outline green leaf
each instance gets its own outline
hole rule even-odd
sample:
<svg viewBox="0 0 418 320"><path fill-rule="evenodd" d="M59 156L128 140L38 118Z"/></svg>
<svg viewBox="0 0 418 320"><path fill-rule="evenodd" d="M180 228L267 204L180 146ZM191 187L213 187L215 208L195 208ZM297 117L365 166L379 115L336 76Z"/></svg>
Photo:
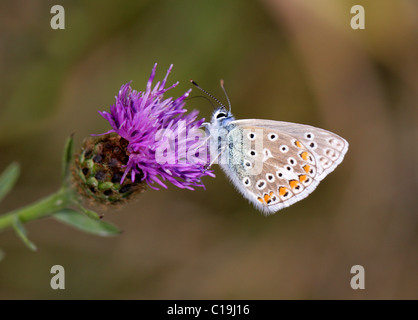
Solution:
<svg viewBox="0 0 418 320"><path fill-rule="evenodd" d="M15 163L10 164L1 175L0 178L0 202L8 192L12 189L16 182L19 176L20 172L20 167L18 163L14 162Z"/></svg>
<svg viewBox="0 0 418 320"><path fill-rule="evenodd" d="M53 215L53 217L59 221L67 224L80 230L93 234L103 236L114 236L119 234L122 232L115 226L107 222L101 220L93 219L74 210L70 209L65 209Z"/></svg>
<svg viewBox="0 0 418 320"><path fill-rule="evenodd" d="M13 225L13 227L16 232L16 233L18 236L30 250L35 251L37 251L37 248L35 244L28 239L26 231L18 216L16 216Z"/></svg>
<svg viewBox="0 0 418 320"><path fill-rule="evenodd" d="M74 141L73 136L72 134L67 140L65 146L62 161L62 183L66 183L70 170L73 158Z"/></svg>

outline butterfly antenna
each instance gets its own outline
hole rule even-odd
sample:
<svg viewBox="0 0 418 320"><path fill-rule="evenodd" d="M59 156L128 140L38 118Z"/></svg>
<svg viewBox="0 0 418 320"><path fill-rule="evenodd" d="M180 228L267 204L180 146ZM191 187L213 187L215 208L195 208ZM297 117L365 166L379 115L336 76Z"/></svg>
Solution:
<svg viewBox="0 0 418 320"><path fill-rule="evenodd" d="M195 81L191 79L190 82L200 90L206 94L218 103L220 106L225 107L219 100L209 93L200 87Z"/></svg>
<svg viewBox="0 0 418 320"><path fill-rule="evenodd" d="M212 106L215 110L216 108L213 103L208 97L201 95L198 96L196 96L185 98L188 100L189 100L197 98L203 98L207 100Z"/></svg>
<svg viewBox="0 0 418 320"><path fill-rule="evenodd" d="M229 110L230 113L231 111L231 105L230 100L224 87L224 80L222 79L221 78L220 83L221 87L225 95L228 102Z"/></svg>

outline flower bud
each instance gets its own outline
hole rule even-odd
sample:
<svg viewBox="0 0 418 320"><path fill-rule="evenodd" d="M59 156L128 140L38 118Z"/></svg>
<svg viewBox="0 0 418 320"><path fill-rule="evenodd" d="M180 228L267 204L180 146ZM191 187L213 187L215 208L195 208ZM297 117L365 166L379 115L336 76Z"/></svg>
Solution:
<svg viewBox="0 0 418 320"><path fill-rule="evenodd" d="M146 184L141 181L143 176L137 174L134 183L129 172L121 183L129 158L129 154L127 150L128 141L114 133L100 136L93 136L85 139L79 154L75 157L75 166L73 171L73 175L77 188L78 192L90 200L104 204L117 204L129 199L135 194L143 192L146 188Z"/></svg>

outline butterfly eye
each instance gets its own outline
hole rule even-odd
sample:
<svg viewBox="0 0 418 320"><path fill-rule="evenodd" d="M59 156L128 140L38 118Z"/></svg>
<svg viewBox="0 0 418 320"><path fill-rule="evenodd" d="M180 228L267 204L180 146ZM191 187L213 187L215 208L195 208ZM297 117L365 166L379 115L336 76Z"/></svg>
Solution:
<svg viewBox="0 0 418 320"><path fill-rule="evenodd" d="M221 112L216 115L216 119L223 118L225 118L227 115L225 113Z"/></svg>

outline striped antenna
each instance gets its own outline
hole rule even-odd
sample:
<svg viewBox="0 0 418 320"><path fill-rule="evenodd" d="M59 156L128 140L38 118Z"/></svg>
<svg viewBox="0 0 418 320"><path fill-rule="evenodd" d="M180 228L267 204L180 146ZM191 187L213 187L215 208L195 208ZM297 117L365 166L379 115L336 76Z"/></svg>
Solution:
<svg viewBox="0 0 418 320"><path fill-rule="evenodd" d="M224 80L222 79L221 78L220 83L221 87L225 95L228 102L229 108L229 112L231 112L231 105L230 100L228 96L224 87Z"/></svg>
<svg viewBox="0 0 418 320"><path fill-rule="evenodd" d="M195 81L191 79L190 82L200 90L206 94L218 103L220 106L225 107L220 101L211 94L206 91L199 86Z"/></svg>

